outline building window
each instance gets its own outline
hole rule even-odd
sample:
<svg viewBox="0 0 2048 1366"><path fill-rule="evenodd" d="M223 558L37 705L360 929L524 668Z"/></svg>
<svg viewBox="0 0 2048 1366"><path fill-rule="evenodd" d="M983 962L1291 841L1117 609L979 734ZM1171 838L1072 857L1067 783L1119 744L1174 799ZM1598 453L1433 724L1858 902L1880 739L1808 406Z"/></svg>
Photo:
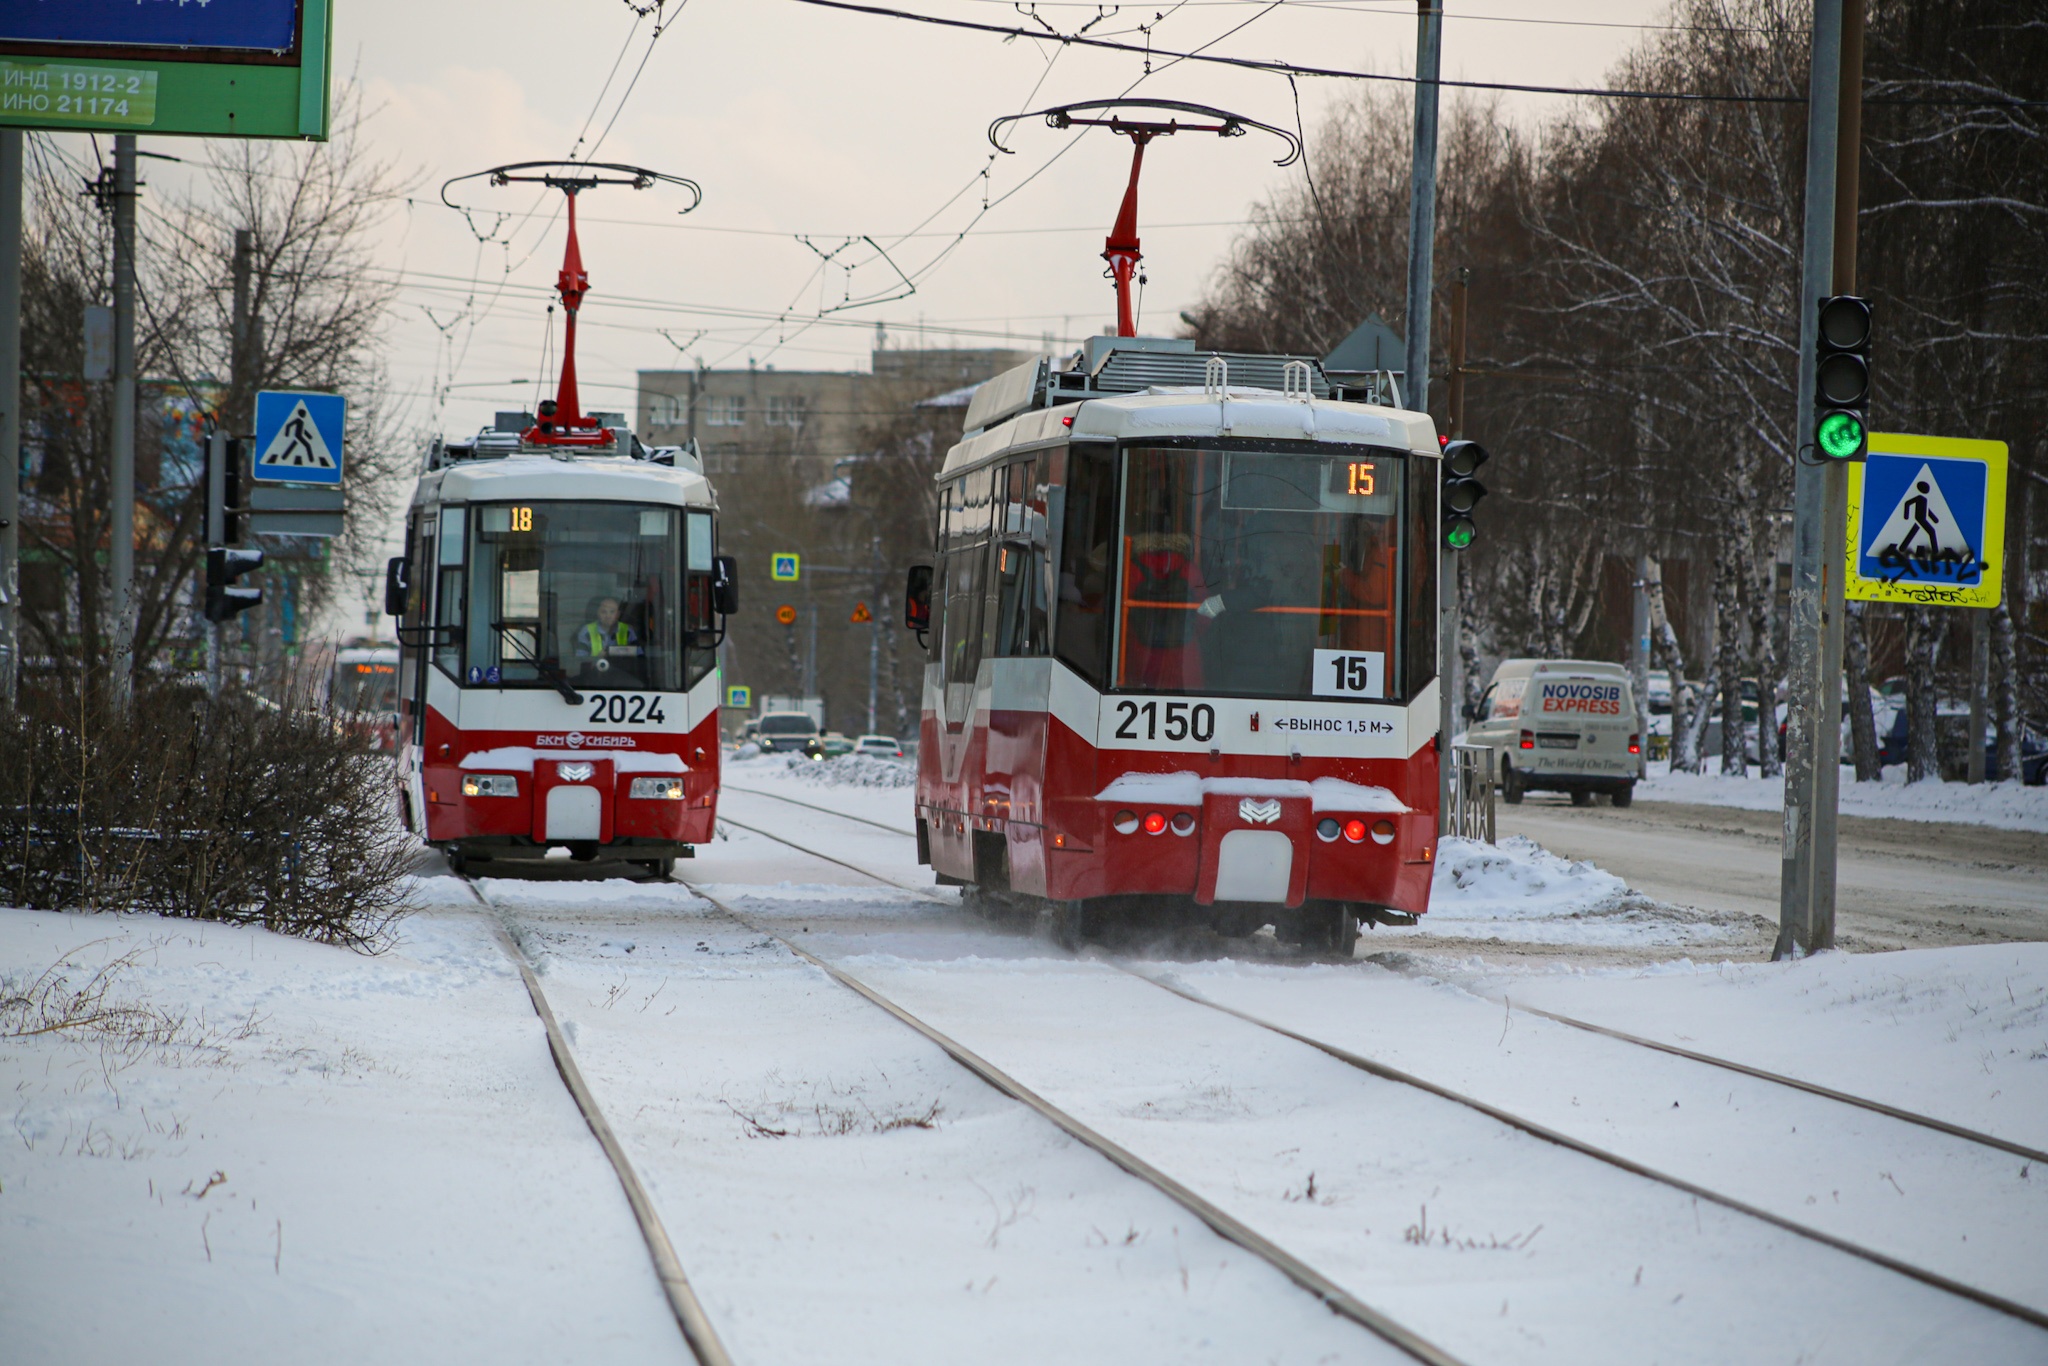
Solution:
<svg viewBox="0 0 2048 1366"><path fill-rule="evenodd" d="M808 399L802 396L771 396L766 399L765 422L772 427L802 428L808 416Z"/></svg>
<svg viewBox="0 0 2048 1366"><path fill-rule="evenodd" d="M746 399L744 395L710 396L706 401L705 421L708 426L738 427L747 424Z"/></svg>
<svg viewBox="0 0 2048 1366"><path fill-rule="evenodd" d="M688 424L689 405L686 397L679 395L665 395L657 394L651 398L648 416L649 429L684 427Z"/></svg>

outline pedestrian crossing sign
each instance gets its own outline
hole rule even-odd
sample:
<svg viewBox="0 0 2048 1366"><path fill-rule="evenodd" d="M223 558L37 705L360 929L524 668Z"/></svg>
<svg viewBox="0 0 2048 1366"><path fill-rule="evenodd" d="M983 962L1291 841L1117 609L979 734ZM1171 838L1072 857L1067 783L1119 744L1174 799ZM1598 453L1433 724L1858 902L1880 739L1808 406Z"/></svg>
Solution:
<svg viewBox="0 0 2048 1366"><path fill-rule="evenodd" d="M1996 607L2000 600L2003 565L2007 448L2003 442L1870 432L1867 461L1848 465L1848 535L1845 595L1848 599L1976 608Z"/></svg>
<svg viewBox="0 0 2048 1366"><path fill-rule="evenodd" d="M346 400L342 395L289 391L261 391L257 395L252 476L256 481L340 485L342 478Z"/></svg>
<svg viewBox="0 0 2048 1366"><path fill-rule="evenodd" d="M741 710L748 710L751 706L751 687L744 685L729 685L725 691L725 707Z"/></svg>

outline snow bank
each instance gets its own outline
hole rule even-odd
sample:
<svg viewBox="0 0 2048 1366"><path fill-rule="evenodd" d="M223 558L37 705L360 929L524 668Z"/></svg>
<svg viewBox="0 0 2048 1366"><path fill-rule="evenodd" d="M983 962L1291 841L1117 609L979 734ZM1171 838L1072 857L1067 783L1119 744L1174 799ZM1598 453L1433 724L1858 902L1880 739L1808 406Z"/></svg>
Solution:
<svg viewBox="0 0 2048 1366"><path fill-rule="evenodd" d="M1747 918L1725 916L1666 905L1631 891L1622 879L1588 862L1562 859L1526 837L1508 836L1495 845L1454 837L1440 840L1429 909L1421 924L1428 933L1459 938L1506 938L1530 943L1600 945L1673 945L1700 942L1723 942L1748 930Z"/></svg>
<svg viewBox="0 0 2048 1366"><path fill-rule="evenodd" d="M724 772L744 783L761 779L795 781L809 786L893 789L914 787L917 769L910 762L871 755L849 754L821 761L809 759L799 754L761 754L747 757L736 755L726 761Z"/></svg>
<svg viewBox="0 0 2048 1366"><path fill-rule="evenodd" d="M1840 811L1846 815L1982 825L1998 828L2048 833L2048 786L2027 787L2014 780L1976 785L1931 780L1908 785L1904 766L1885 767L1881 783L1857 783L1845 768L1840 786ZM1669 773L1667 763L1651 762L1647 779L1636 784L1637 799L1725 806L1754 810L1783 810L1783 778L1721 777L1718 758L1709 758L1707 774Z"/></svg>

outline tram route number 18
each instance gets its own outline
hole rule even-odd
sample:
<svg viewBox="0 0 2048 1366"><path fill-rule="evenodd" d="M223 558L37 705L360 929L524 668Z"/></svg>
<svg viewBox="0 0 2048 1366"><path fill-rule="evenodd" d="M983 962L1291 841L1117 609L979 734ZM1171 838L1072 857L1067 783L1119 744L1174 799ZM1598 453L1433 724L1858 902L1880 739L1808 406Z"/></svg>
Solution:
<svg viewBox="0 0 2048 1366"><path fill-rule="evenodd" d="M1355 698L1376 698L1384 696L1384 653L1318 649L1313 652L1313 695Z"/></svg>
<svg viewBox="0 0 2048 1366"><path fill-rule="evenodd" d="M1165 740L1172 742L1191 740L1204 744L1213 738L1215 730L1215 712L1211 705L1204 703L1169 702L1164 704L1154 701L1139 702L1126 699L1116 703L1120 722L1114 734L1117 739ZM1142 720L1142 735L1139 729Z"/></svg>
<svg viewBox="0 0 2048 1366"><path fill-rule="evenodd" d="M592 723L632 724L647 723L664 723L666 719L660 695L637 694L594 694L589 696L591 709L587 720Z"/></svg>

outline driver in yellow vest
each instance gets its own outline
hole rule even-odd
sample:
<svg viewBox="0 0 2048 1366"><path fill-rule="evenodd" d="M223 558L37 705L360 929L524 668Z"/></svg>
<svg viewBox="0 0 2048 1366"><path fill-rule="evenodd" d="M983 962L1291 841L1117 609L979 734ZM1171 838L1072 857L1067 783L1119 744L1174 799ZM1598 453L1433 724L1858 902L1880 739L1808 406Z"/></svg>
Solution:
<svg viewBox="0 0 2048 1366"><path fill-rule="evenodd" d="M598 601L595 620L585 623L576 634L575 647L578 660L606 670L611 658L637 658L640 654L638 633L621 619L621 605L618 599L608 597Z"/></svg>

